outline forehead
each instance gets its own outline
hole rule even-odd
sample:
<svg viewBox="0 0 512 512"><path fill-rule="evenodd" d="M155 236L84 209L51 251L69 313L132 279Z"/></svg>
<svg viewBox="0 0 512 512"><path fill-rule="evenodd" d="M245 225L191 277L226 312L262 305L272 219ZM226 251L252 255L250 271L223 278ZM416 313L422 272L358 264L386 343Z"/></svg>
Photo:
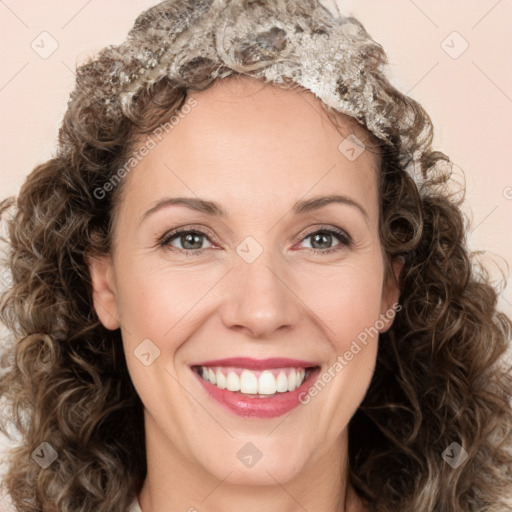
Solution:
<svg viewBox="0 0 512 512"><path fill-rule="evenodd" d="M265 135L258 129L263 127L268 131L279 131L284 128L288 128L285 133L279 132L282 140L287 141L286 134L291 133L296 140L301 131L302 139L315 140L330 134L335 130L344 137L354 133L366 146L371 144L369 132L352 117L330 109L330 118L322 103L312 92L295 84L285 87L268 83L243 75L234 75L216 81L207 89L189 93L202 105L194 124L196 129L203 123L204 131L211 131L212 123L222 123L222 128L227 128L227 124L236 125L252 134L259 131L261 136ZM337 128L334 127L332 117L335 118Z"/></svg>
<svg viewBox="0 0 512 512"><path fill-rule="evenodd" d="M370 151L364 151L355 159L348 158L343 152L343 140L354 135L368 147L370 143L367 131L352 118L342 114L335 116L338 122L336 127L314 94L304 90L289 90L246 77L236 76L216 81L209 89L189 93L197 102L162 139L135 168L126 179L124 195L131 196L131 202L149 204L159 194L177 193L218 199L220 194L232 206L262 205L266 196L270 201L291 194L297 199L307 194L349 192L361 199L372 197L378 160L376 155Z"/></svg>

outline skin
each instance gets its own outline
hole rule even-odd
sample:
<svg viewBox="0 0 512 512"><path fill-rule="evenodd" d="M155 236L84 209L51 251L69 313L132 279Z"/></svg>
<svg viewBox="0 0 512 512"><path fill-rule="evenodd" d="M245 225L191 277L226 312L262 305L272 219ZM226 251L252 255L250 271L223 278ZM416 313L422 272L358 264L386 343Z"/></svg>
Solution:
<svg viewBox="0 0 512 512"><path fill-rule="evenodd" d="M195 510L213 512L225 510L292 512L302 508L310 512L357 511L366 510L347 482L347 424L364 398L374 370L379 336L374 336L311 401L276 419L242 418L222 408L207 395L189 365L204 360L241 356L257 358L288 357L315 361L325 372L363 331L392 309L399 296L397 284L385 277L384 255L378 237L377 155L367 150L351 162L337 147L352 132L363 142L368 140L364 128L348 116L340 115L341 129L336 129L312 92L288 91L245 77L218 81L209 89L191 94L199 102L125 178L114 229L112 255L90 261L95 310L107 329L121 328L129 373L145 407L148 475L139 498L143 512L162 512ZM169 205L140 220L162 197L197 197L219 203L228 213L224 219L176 205ZM358 203L366 215L353 205L333 203L300 215L291 212L295 201L339 193ZM185 256L186 241L178 235L165 247L156 240L177 227L201 229L207 236L198 238L196 254ZM147 367L133 353L143 339L151 339L161 354ZM250 264L237 254L236 247L250 235L264 251ZM263 456L251 469L244 466L236 454L247 442L253 443ZM322 229L337 227L353 240L348 246L334 236L326 242L308 235ZM379 332L389 329L393 318L384 320Z"/></svg>

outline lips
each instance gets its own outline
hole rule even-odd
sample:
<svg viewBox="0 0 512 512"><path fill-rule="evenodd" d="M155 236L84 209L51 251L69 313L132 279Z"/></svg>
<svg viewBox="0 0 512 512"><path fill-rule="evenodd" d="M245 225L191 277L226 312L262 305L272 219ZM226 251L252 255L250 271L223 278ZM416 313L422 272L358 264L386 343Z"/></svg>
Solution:
<svg viewBox="0 0 512 512"><path fill-rule="evenodd" d="M207 361L192 365L192 369L209 396L226 408L240 416L266 418L277 417L290 411L301 404L298 399L300 394L308 388L320 369L318 365L313 362L286 358L275 358L259 360L248 358L231 358L227 359Z"/></svg>

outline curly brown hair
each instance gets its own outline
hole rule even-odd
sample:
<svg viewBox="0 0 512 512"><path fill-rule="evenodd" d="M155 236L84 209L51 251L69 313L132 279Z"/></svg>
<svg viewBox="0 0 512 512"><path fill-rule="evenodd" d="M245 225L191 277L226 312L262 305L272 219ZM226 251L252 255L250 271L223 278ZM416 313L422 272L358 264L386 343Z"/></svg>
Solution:
<svg viewBox="0 0 512 512"><path fill-rule="evenodd" d="M24 442L11 451L4 483L18 512L117 512L126 510L142 486L146 473L143 407L128 373L119 330L109 331L99 322L93 306L88 256L109 253L116 206L121 199L122 183L108 191L104 184L114 179L140 140L180 110L192 90L204 90L226 76L248 75L263 81L260 71L281 58L266 49L265 59L255 59L255 50L237 52L237 66L229 66L219 57L182 59L179 74L154 79L134 95L129 109L113 111L112 70L119 65L120 47L109 47L77 70L77 82L59 133L59 148L55 157L31 171L17 198L3 201L0 211L7 215L8 241L7 265L11 276L10 285L1 297L0 318L12 334L2 345L3 373L0 378L0 395L7 407L0 429L7 434L14 426ZM388 99L383 111L391 122L386 142L368 132L374 151L380 155L380 237L390 271L392 261L400 256L405 263L399 281L402 307L389 331L381 335L375 371L368 393L349 425L350 480L358 493L375 512L504 512L512 490L512 375L504 357L512 335L512 320L497 310L497 292L488 275L466 246L467 220L461 209L462 198L450 190L452 164L446 155L432 149L433 125L422 105L395 89L377 69L388 60L380 45L373 43L364 56L367 73L373 72ZM209 2L167 1L140 15L133 30L143 30L161 18L189 19L181 34L191 39L195 23ZM236 6L246 13L260 9L300 17L302 30L319 30L310 13L319 6L312 0L298 3L242 0ZM60 457L45 471L31 460L31 454L43 442L50 443ZM442 453L456 441L467 451L467 461L454 469L443 460ZM417 170L423 181L418 185L407 170L418 153ZM354 17L348 20L366 34L362 25ZM285 80L275 86L294 87L293 81ZM322 105L335 122L335 109Z"/></svg>

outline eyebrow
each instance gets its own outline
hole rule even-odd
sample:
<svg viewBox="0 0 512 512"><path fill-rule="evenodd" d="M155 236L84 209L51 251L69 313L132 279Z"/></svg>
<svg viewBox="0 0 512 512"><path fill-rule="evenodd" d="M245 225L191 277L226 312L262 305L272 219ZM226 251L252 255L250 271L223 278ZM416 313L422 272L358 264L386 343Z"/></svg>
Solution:
<svg viewBox="0 0 512 512"><path fill-rule="evenodd" d="M141 223L150 216L163 208L174 205L179 205L184 206L192 210L212 216L226 218L228 215L225 209L217 203L203 199L187 197L166 197L156 202L154 206L145 212L142 216L139 223ZM369 222L369 215L363 206L348 196L340 195L333 195L321 196L295 202L291 210L294 214L301 215L306 214L326 206L333 203L343 204L355 207L362 213L366 221Z"/></svg>

